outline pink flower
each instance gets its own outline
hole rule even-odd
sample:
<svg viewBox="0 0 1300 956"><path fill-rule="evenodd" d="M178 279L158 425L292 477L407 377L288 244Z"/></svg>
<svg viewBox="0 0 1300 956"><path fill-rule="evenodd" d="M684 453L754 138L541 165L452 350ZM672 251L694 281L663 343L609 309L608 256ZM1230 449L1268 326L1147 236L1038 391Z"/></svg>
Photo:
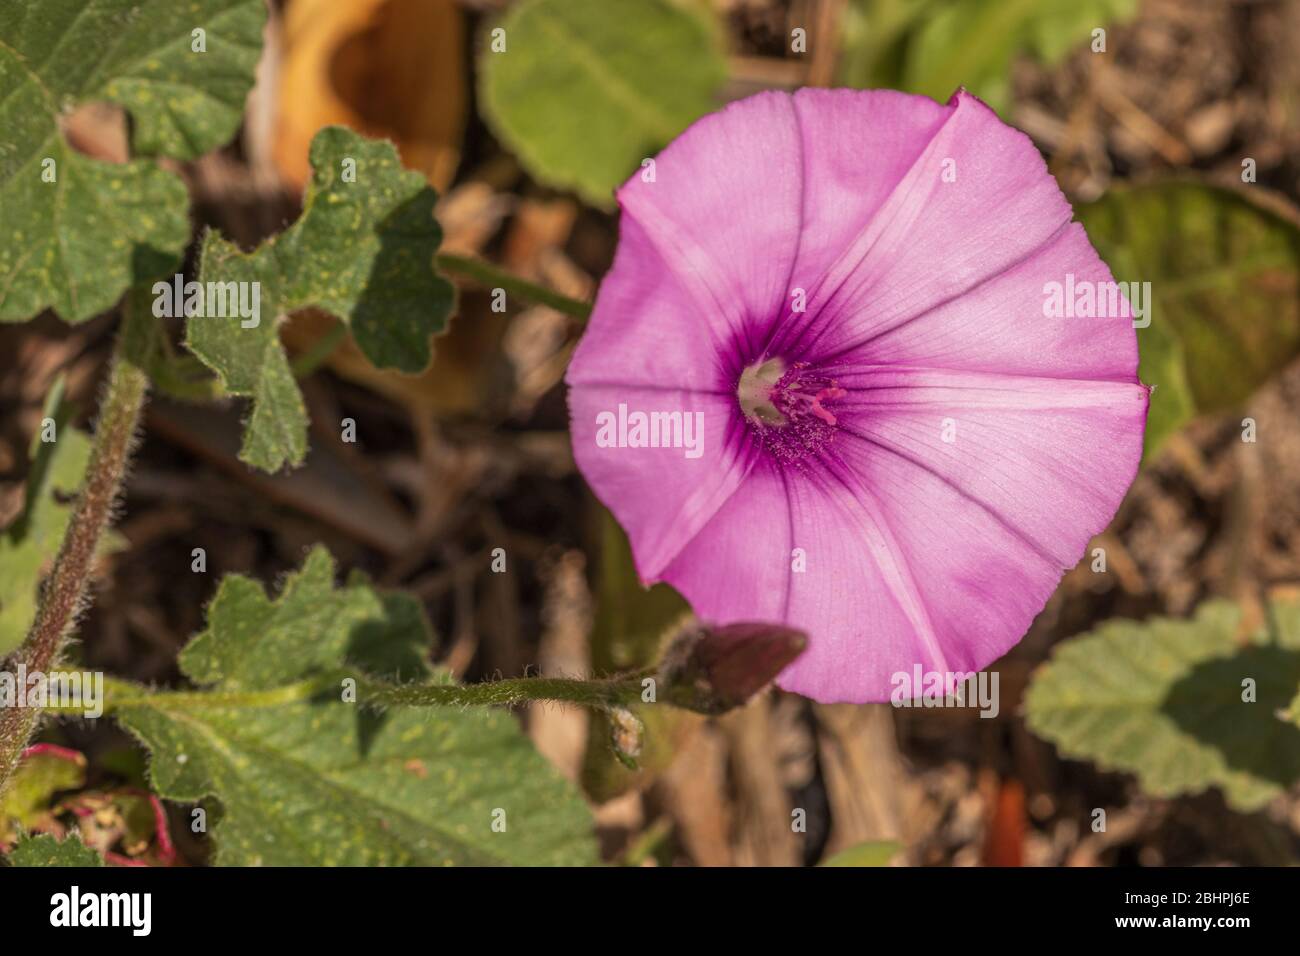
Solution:
<svg viewBox="0 0 1300 956"><path fill-rule="evenodd" d="M1139 466L1149 391L1137 381L1137 339L1127 312L1098 318L1048 316L1051 282L1079 289L1113 281L1030 140L962 91L945 105L893 91L802 90L792 96L765 92L696 122L620 190L621 242L567 376L576 463L627 531L642 581L672 583L706 621L773 620L807 631L810 648L779 677L779 685L825 702L889 699L893 674L913 672L962 673L985 667L1019 641L1062 577L1112 517Z"/></svg>

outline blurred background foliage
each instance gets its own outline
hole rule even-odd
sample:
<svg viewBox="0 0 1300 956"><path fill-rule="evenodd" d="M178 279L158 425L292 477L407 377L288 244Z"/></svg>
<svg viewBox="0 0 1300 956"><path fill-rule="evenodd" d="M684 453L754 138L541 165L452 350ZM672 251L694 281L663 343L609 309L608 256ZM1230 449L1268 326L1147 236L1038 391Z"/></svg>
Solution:
<svg viewBox="0 0 1300 956"><path fill-rule="evenodd" d="M826 706L776 692L718 720L642 707L648 747L634 771L613 758L604 721L570 708L529 706L518 714L535 746L592 801L603 859L634 864L1162 864L1291 862L1300 854L1293 597L1300 575L1300 256L1300 3L1292 0L275 0L260 74L236 143L183 166L198 219L249 247L296 217L312 135L330 122L394 140L404 163L438 188L446 252L477 257L581 300L590 297L611 260L618 230L612 191L698 116L756 90L835 85L896 88L943 99L965 85L1034 139L1117 279L1153 283L1152 325L1139 331L1142 380L1155 386L1145 466L1114 522L1067 577L1023 642L1000 662L1002 712L988 721L969 710ZM234 412L173 397L155 401L115 547L100 562L99 602L87 620L80 652L87 663L144 681L177 682L176 652L211 596L208 578L176 573L202 545L213 575L234 570L270 581L299 564L304 546L323 537L341 563L418 597L436 628L430 658L458 677L607 673L656 659L663 633L686 609L671 589L639 586L622 532L585 489L569 455L562 376L582 321L521 301L495 312L488 291L467 283L431 370L412 377L375 370L351 343L335 344L329 316L303 312L284 330L313 421L312 451L301 471L266 477L240 465ZM44 319L28 329L0 328L0 520L0 569L39 565L66 498L64 463L28 463L27 450L55 375L63 373L73 421L91 406L113 327L103 318L73 329ZM204 860L207 846L185 835L174 849L123 795L137 793L142 771L121 734L70 724L47 733L53 750L18 806L0 807L0 840L13 820L68 826L71 799L102 799L111 837L93 835L101 849L139 860ZM113 108L93 107L69 117L68 134L82 151L110 160L125 155L125 120ZM32 576L0 575L0 642L5 641ZM1266 678L1248 722L1237 722L1242 677ZM360 445L344 444L330 424L346 414L359 422ZM489 572L495 547L510 554L509 574Z"/></svg>

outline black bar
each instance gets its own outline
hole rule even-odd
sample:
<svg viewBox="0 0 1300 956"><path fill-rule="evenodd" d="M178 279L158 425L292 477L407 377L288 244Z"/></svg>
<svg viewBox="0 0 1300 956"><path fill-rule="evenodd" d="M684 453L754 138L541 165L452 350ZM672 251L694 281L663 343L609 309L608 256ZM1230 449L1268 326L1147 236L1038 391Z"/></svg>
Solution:
<svg viewBox="0 0 1300 956"><path fill-rule="evenodd" d="M467 931L479 946L494 947L504 938L543 945L558 932L568 946L614 946L627 933L664 946L672 939L689 949L692 938L733 943L750 938L769 944L786 937L805 951L840 939L864 946L889 939L925 946L980 939L981 946L1037 940L1046 945L1099 937L1159 940L1197 936L1223 944L1259 930L1277 936L1295 927L1300 875L1293 869L1198 868L1176 869L873 869L737 870L626 868L408 870L56 868L0 870L0 895L5 901L7 943L31 935L95 934L130 944L142 939L245 943L284 931L298 943L391 940L416 932L409 944L439 949ZM148 937L135 937L131 927L52 927L56 893L70 897L74 884L84 907L88 893L150 893Z"/></svg>

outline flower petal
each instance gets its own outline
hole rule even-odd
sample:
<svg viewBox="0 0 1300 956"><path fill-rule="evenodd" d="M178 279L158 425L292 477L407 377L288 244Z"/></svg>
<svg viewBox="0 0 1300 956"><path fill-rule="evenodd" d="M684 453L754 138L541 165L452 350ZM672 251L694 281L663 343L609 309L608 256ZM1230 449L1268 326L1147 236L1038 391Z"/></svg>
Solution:
<svg viewBox="0 0 1300 956"><path fill-rule="evenodd" d="M821 363L921 313L959 296L1035 253L1071 220L1071 209L1028 136L1006 125L982 102L962 90L949 102L954 109L891 193L835 261L820 277L806 277L812 283L806 321L785 321L769 346L769 353L790 359Z"/></svg>
<svg viewBox="0 0 1300 956"><path fill-rule="evenodd" d="M925 97L893 91L801 88L794 96L804 153L803 214L804 226L791 286L811 290L866 227L915 164L955 109Z"/></svg>
<svg viewBox="0 0 1300 956"><path fill-rule="evenodd" d="M667 568L663 577L681 591L701 618L718 623L749 619L801 622L809 634L809 649L777 680L780 685L826 702L882 700L888 695L888 675L913 660L943 661L941 652L907 568L897 562L897 546L887 528L874 519L857 490L818 474L793 473L765 460L753 469L742 486Z"/></svg>
<svg viewBox="0 0 1300 956"><path fill-rule="evenodd" d="M1092 535L1107 525L1137 469L1148 390L1136 384L873 368L859 373L875 380L870 389L853 380L849 396L837 406L841 430L828 460L806 468L782 468L764 459L662 573L704 618L720 623L759 618L778 620L810 633L810 648L779 679L780 686L820 700L866 702L887 699L893 675L919 665L926 671L967 672L985 667L1020 640L1067 570L1077 563ZM943 441L945 417L957 423L953 442ZM796 571L799 548L806 568Z"/></svg>
<svg viewBox="0 0 1300 956"><path fill-rule="evenodd" d="M789 495L781 468L765 457L760 457L737 490L662 571L661 579L673 585L687 598L696 614L708 622L721 624L745 620L780 622L785 619L792 543Z"/></svg>
<svg viewBox="0 0 1300 956"><path fill-rule="evenodd" d="M626 385L710 392L734 389L734 378L726 358L731 353L726 340L731 333L719 312L701 307L691 289L673 272L674 268L635 220L626 217L621 222L618 249L613 267L603 280L589 324L571 360L565 379L572 389L592 385Z"/></svg>
<svg viewBox="0 0 1300 956"><path fill-rule="evenodd" d="M766 337L780 312L802 229L802 144L791 96L770 92L735 102L695 123L655 157L653 182L638 172L618 192L624 224L632 220L694 300L694 312L675 317L675 329L696 343L703 332L728 345Z"/></svg>
<svg viewBox="0 0 1300 956"><path fill-rule="evenodd" d="M1149 394L1145 386L1130 383L1030 377L987 372L967 373L887 367L866 369L840 378L849 395L836 406L844 441L835 450L853 465L865 488L878 488L885 480L899 480L892 469L878 476L879 463L901 460L945 482L971 506L988 512L1042 555L1059 574L1076 564L1089 538L1108 524L1137 471L1142 451L1142 430ZM909 507L924 510L931 506L922 497L908 496Z"/></svg>
<svg viewBox="0 0 1300 956"><path fill-rule="evenodd" d="M639 576L648 583L657 580L664 566L678 554L734 492L758 457L737 413L734 395L724 396L685 390L616 385L585 385L570 390L571 433L576 462L599 499L606 504L629 535ZM627 417L635 413L676 415L684 424L687 416L698 416L701 431L681 432L683 442L660 441L669 447L601 447L599 415L619 417L621 404ZM699 436L698 455L684 445Z"/></svg>
<svg viewBox="0 0 1300 956"><path fill-rule="evenodd" d="M891 484L868 489L848 465L837 474L843 486L837 505L846 517L858 509L853 530L887 542L874 569L863 569L861 558L842 528L830 542L832 549L825 557L810 552L810 566L819 561L818 578L797 586L789 620L807 619L812 634L809 648L778 680L781 687L824 701L870 702L888 699L894 674L909 673L918 664L924 672L967 673L986 666L1021 639L1062 574L987 511L972 506L958 491L928 472L900 459L888 458L875 466L872 481L884 479ZM874 607L861 602L855 618L833 612L834 602L856 591L871 595Z"/></svg>
<svg viewBox="0 0 1300 956"><path fill-rule="evenodd" d="M1094 318L1045 317L1046 283L1064 283L1068 274L1078 283L1092 283L1095 288L1114 279L1094 250L1081 225L1073 222L1032 255L957 298L945 302L887 330L845 355L845 361L1068 378L1137 382L1138 348L1131 318L1118 315Z"/></svg>

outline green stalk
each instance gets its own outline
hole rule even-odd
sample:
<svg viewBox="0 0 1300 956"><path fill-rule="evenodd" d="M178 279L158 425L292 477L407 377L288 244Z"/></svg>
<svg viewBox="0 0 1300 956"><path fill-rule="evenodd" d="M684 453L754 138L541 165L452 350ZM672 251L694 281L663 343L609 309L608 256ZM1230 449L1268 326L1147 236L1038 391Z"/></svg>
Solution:
<svg viewBox="0 0 1300 956"><path fill-rule="evenodd" d="M436 264L443 272L452 273L468 279L485 288L500 288L527 301L546 306L577 319L585 321L589 316L592 308L591 304L579 301L510 274L481 259L446 253L436 255Z"/></svg>
<svg viewBox="0 0 1300 956"><path fill-rule="evenodd" d="M616 678L584 680L568 678L526 677L463 685L429 683L394 685L359 681L359 697L364 702L384 706L419 706L512 705L535 701L567 702L603 710L640 703L642 691L641 675Z"/></svg>
<svg viewBox="0 0 1300 956"><path fill-rule="evenodd" d="M250 691L156 691L130 682L105 678L103 709L105 715L140 706L172 711L213 707L250 708L283 706L329 695L337 698L344 679L355 680L358 702L368 706L429 706L510 705L534 701L566 702L604 710L640 702L643 674L598 680L539 677L518 678L468 685L424 683L395 686L348 671L335 671L270 689ZM84 703L50 707L50 712L76 714L84 711Z"/></svg>
<svg viewBox="0 0 1300 956"><path fill-rule="evenodd" d="M306 351L292 360L291 368L295 378L305 378L327 361L350 334L349 326L341 321L336 321L332 327L326 332Z"/></svg>
<svg viewBox="0 0 1300 956"><path fill-rule="evenodd" d="M120 679L106 678L102 705L104 715L140 706L173 712L212 707L243 708L274 707L320 699L346 700L344 689L356 691L352 701L366 707L394 707L515 705L535 701L561 702L585 706L617 717L630 707L644 702L647 686L653 689L651 700L700 713L717 714L741 706L770 683L806 647L806 636L782 625L747 623L706 627L689 620L671 643L661 665L604 678L586 679L534 676L463 685L438 680L392 685L343 666L275 688L255 690L198 690L156 691ZM85 708L80 704L50 709L73 714Z"/></svg>
<svg viewBox="0 0 1300 956"><path fill-rule="evenodd" d="M84 607L88 582L102 534L110 522L121 487L149 382L146 370L153 352L155 328L150 313L130 294L123 303L124 320L114 352L108 385L102 399L87 474L52 569L43 586L34 622L23 645L11 657L12 664L24 664L28 673L48 673L59 666L62 653L76 617ZM4 793L8 782L39 722L40 709L16 705L0 711L0 796Z"/></svg>

